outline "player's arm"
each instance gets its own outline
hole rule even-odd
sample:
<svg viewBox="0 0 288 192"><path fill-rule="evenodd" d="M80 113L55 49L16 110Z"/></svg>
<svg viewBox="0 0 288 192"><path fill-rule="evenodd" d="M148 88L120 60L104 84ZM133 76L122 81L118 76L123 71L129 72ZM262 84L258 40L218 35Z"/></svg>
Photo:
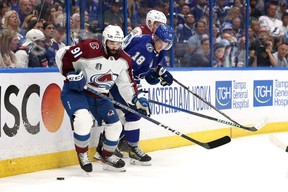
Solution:
<svg viewBox="0 0 288 192"><path fill-rule="evenodd" d="M56 62L58 67L62 74L62 75L66 77L65 83L68 83L69 88L72 90L79 91L83 91L84 87L86 84L86 80L80 68L76 69L74 67L73 62L75 62L81 58L82 57L83 57L85 45L85 41L81 41L77 45L69 47L68 46L60 49L57 53L56 56Z"/></svg>
<svg viewBox="0 0 288 192"><path fill-rule="evenodd" d="M137 27L133 29L124 39L122 43L122 49L125 49L131 42L133 38L137 36L141 36L142 35L142 31L140 27Z"/></svg>

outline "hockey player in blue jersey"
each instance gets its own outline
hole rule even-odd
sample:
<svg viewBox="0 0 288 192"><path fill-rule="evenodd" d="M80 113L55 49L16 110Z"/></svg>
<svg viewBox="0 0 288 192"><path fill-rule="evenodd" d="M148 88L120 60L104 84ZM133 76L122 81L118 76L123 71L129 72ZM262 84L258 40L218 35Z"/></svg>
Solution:
<svg viewBox="0 0 288 192"><path fill-rule="evenodd" d="M174 37L174 32L172 27L165 24L161 24L156 30L154 34L147 34L140 36L135 36L132 40L128 42L123 42L123 47L126 52L131 56L132 60L133 76L138 85L139 92L144 92L141 85L140 80L145 79L149 84L154 85L159 83L164 86L170 86L173 82L173 75L164 68L159 64L166 54L166 50L172 46ZM144 165L151 165L151 157L143 152L139 147L140 131L140 117L137 115L127 111L122 110L118 110L119 117L122 117L123 133L129 145L129 155L131 164ZM128 104L124 101L119 93L119 90L117 86L113 86L110 92L114 99L127 105ZM97 153L94 157L97 159Z"/></svg>

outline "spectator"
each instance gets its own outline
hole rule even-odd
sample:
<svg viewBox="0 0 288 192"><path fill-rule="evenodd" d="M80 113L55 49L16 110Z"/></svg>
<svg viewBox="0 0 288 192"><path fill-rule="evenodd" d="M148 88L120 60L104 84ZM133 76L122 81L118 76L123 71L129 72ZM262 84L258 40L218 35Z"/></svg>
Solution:
<svg viewBox="0 0 288 192"><path fill-rule="evenodd" d="M39 15L40 20L43 19L47 18L47 15L46 10L50 9L48 8L52 6L53 6L53 0L42 0L42 3L38 4L39 5L35 8L39 14L38 17Z"/></svg>
<svg viewBox="0 0 288 192"><path fill-rule="evenodd" d="M33 14L30 14L26 16L22 25L20 33L22 36L25 36L27 31L29 31L28 28L28 26L31 26L30 22L31 23L35 23L35 20L37 24L38 18L37 16Z"/></svg>
<svg viewBox="0 0 288 192"><path fill-rule="evenodd" d="M204 16L204 13L207 8L207 0L198 0L197 3L197 4L193 9L192 7L191 11L195 17L195 20L196 22Z"/></svg>
<svg viewBox="0 0 288 192"><path fill-rule="evenodd" d="M70 33L72 41L71 42L72 44L76 44L81 40L82 40L80 36L80 14L78 13L74 13L71 18L71 24L70 22L71 30L71 35Z"/></svg>
<svg viewBox="0 0 288 192"><path fill-rule="evenodd" d="M215 6L213 7L214 11L216 14L218 19L219 19L221 25L225 20L225 16L226 17L230 8L231 7L227 7L227 1L225 0L216 0Z"/></svg>
<svg viewBox="0 0 288 192"><path fill-rule="evenodd" d="M259 20L260 26L264 26L268 27L268 28L271 33L272 31L274 36L278 36L281 35L274 32L280 29L282 25L282 21L276 18L276 13L277 5L275 3L271 2L270 2L266 10L267 11L266 15L263 15L259 17Z"/></svg>
<svg viewBox="0 0 288 192"><path fill-rule="evenodd" d="M219 43L215 43L214 46L214 52L213 56L212 67L223 67L224 65L224 61L223 57L225 52L225 47L224 45Z"/></svg>
<svg viewBox="0 0 288 192"><path fill-rule="evenodd" d="M178 30L178 32L177 36L179 40L179 42L187 42L189 38L195 34L194 28L195 22L195 18L193 14L191 13L189 13L185 15L185 22L183 28Z"/></svg>
<svg viewBox="0 0 288 192"><path fill-rule="evenodd" d="M252 47L250 47L250 56L248 65L252 67L270 67L277 62L272 54L273 46L273 39L272 39L268 36L262 36L262 37L256 40L256 42L252 42Z"/></svg>
<svg viewBox="0 0 288 192"><path fill-rule="evenodd" d="M201 21L196 22L195 27L195 34L190 37L187 42L188 44L188 54L190 55L200 46L202 38L207 36L207 34L205 34L205 22L204 22L200 20Z"/></svg>
<svg viewBox="0 0 288 192"><path fill-rule="evenodd" d="M9 3L7 4L8 8L8 10L15 10L18 14L19 8L18 1L20 0L10 0L5 2Z"/></svg>
<svg viewBox="0 0 288 192"><path fill-rule="evenodd" d="M281 21L282 19L282 27L281 25L280 30L281 36L285 36L283 35L288 32L288 12L285 12L282 16Z"/></svg>
<svg viewBox="0 0 288 192"><path fill-rule="evenodd" d="M178 13L178 23L177 25L181 26L179 27L183 27L183 26L186 22L186 15L190 13L194 17L194 21L195 23L195 18L193 14L193 13L191 13L190 12L190 8L188 4L183 4L181 8L181 13Z"/></svg>
<svg viewBox="0 0 288 192"><path fill-rule="evenodd" d="M26 16L32 13L32 5L30 0L19 0L19 8L18 13L20 21L20 25L22 25L24 21Z"/></svg>
<svg viewBox="0 0 288 192"><path fill-rule="evenodd" d="M274 67L288 67L287 59L284 57L287 55L288 51L288 45L284 43L282 43L278 46L277 53L276 51L273 55L274 57L276 62L271 64Z"/></svg>
<svg viewBox="0 0 288 192"><path fill-rule="evenodd" d="M65 28L58 24L58 25L55 26L55 31L52 41L57 43L59 47L59 49L66 46L63 41L64 41L65 35Z"/></svg>
<svg viewBox="0 0 288 192"><path fill-rule="evenodd" d="M59 50L59 44L53 41L52 40L54 36L55 29L53 23L45 22L43 25L43 32L45 36L45 41L46 57L48 61L48 67L56 67L55 59L56 51Z"/></svg>
<svg viewBox="0 0 288 192"><path fill-rule="evenodd" d="M131 23L133 28L137 27L141 25L145 25L146 17L146 15L148 11L148 5L146 1L141 1L140 5L139 3L139 8L138 10L134 10L131 17Z"/></svg>
<svg viewBox="0 0 288 192"><path fill-rule="evenodd" d="M45 37L42 31L41 31L37 29L32 29L26 33L26 40L25 42L15 54L17 58L17 65L19 65L22 67L48 67L48 62L45 53L46 52L45 47Z"/></svg>
<svg viewBox="0 0 288 192"><path fill-rule="evenodd" d="M208 38L203 38L201 41L200 46L191 56L191 62L190 60L191 67L210 67L210 53L209 38L207 37Z"/></svg>
<svg viewBox="0 0 288 192"><path fill-rule="evenodd" d="M223 64L224 62L223 67L235 67L235 63L232 63L231 47L231 46L230 42L226 39L222 39L218 42L223 45L224 45L225 49L224 51L223 62Z"/></svg>
<svg viewBox="0 0 288 192"><path fill-rule="evenodd" d="M98 3L99 5L98 1L92 0L86 0L86 9L88 14L89 20L88 19L87 23L94 23L98 21L98 17L97 19L98 13L98 7L99 7ZM81 2L79 1L78 1L79 3Z"/></svg>
<svg viewBox="0 0 288 192"><path fill-rule="evenodd" d="M6 13L4 17L4 26L2 27L9 29L10 29L18 33L20 30L19 25L20 27L20 20L18 15L16 11L12 10L7 12Z"/></svg>
<svg viewBox="0 0 288 192"><path fill-rule="evenodd" d="M60 15L64 14L63 13L63 8L61 4L60 3L56 3L58 4L55 4L55 8L56 10L55 15L55 19ZM96 13L95 15L97 15Z"/></svg>
<svg viewBox="0 0 288 192"><path fill-rule="evenodd" d="M242 36L243 33L241 32L243 31L242 28L241 18L236 16L237 17L232 18L232 27L233 33L235 36L238 41Z"/></svg>
<svg viewBox="0 0 288 192"><path fill-rule="evenodd" d="M212 24L214 33L214 36L218 36L219 31L220 33L219 27L220 29L220 22L217 17L216 13L213 10L213 14L212 18L213 20ZM209 33L209 25L210 27L209 22L210 22L209 19L209 8L205 8L207 9L204 12L204 16L200 19L206 23L205 27L206 25L205 33Z"/></svg>
<svg viewBox="0 0 288 192"><path fill-rule="evenodd" d="M56 10L55 6L50 6L49 8L45 10L46 14L45 12L46 17L44 18L45 22L47 22L55 24L56 14Z"/></svg>
<svg viewBox="0 0 288 192"><path fill-rule="evenodd" d="M2 22L2 20L5 14L8 10L8 7L5 1L4 0L0 0L0 23L4 24Z"/></svg>
<svg viewBox="0 0 288 192"><path fill-rule="evenodd" d="M260 24L259 23L258 19L254 19L256 18L252 19L251 18L251 22L250 26L253 33L254 38L255 37L259 35Z"/></svg>
<svg viewBox="0 0 288 192"><path fill-rule="evenodd" d="M104 24L105 26L110 25L116 25L122 27L124 22L123 15L120 11L120 7L119 0L113 0L112 4L110 9L105 11L104 14Z"/></svg>
<svg viewBox="0 0 288 192"><path fill-rule="evenodd" d="M256 7L257 4L257 0L250 0L250 15L252 18L259 19L259 17L263 15L262 11Z"/></svg>
<svg viewBox="0 0 288 192"><path fill-rule="evenodd" d="M234 63L235 63L235 67L246 67L246 56L245 41L245 37L242 37L239 39L238 48L235 54L235 58Z"/></svg>
<svg viewBox="0 0 288 192"><path fill-rule="evenodd" d="M177 0L179 1L174 1L174 9L177 14L183 14L183 18L184 16L184 14L180 12L182 12L182 9L185 4L188 5L189 9L190 8L188 4L185 3L185 0ZM186 15L189 11L186 13L185 13Z"/></svg>
<svg viewBox="0 0 288 192"><path fill-rule="evenodd" d="M240 19L243 18L241 12L240 8L236 7L231 7L233 8L230 8L224 20L224 22L227 22L232 23L232 19L236 17L239 17Z"/></svg>
<svg viewBox="0 0 288 192"><path fill-rule="evenodd" d="M19 41L17 32L10 29L4 29L1 34L0 41L1 48L0 49L1 54L0 55L0 67L3 68L14 68L19 67L21 66L17 65L17 59L14 53L14 52L17 48Z"/></svg>
<svg viewBox="0 0 288 192"><path fill-rule="evenodd" d="M283 14L286 13L287 7L287 1L285 0L280 0L278 3L277 9L276 12L276 18L280 20L281 20Z"/></svg>

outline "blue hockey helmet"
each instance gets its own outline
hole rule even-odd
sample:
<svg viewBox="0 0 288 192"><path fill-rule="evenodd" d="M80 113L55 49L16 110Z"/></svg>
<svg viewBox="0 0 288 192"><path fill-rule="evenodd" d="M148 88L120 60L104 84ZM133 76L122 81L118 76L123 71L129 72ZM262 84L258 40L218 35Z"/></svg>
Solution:
<svg viewBox="0 0 288 192"><path fill-rule="evenodd" d="M159 25L156 30L155 33L155 34L157 37L158 38L164 42L168 43L167 49L166 47L165 50L168 50L172 46L174 38L174 31L172 27L168 25L163 23L164 24Z"/></svg>

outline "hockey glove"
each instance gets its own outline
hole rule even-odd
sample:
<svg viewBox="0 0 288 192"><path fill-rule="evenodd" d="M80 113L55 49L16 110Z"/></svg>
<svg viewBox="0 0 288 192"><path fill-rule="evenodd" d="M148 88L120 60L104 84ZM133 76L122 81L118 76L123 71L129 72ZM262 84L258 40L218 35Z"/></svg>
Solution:
<svg viewBox="0 0 288 192"><path fill-rule="evenodd" d="M82 71L75 72L73 71L74 72L69 72L67 75L68 84L70 89L72 90L79 91L79 92L83 91L84 87L86 84L86 80L83 75Z"/></svg>
<svg viewBox="0 0 288 192"><path fill-rule="evenodd" d="M132 103L135 104L136 107L138 111L139 112L147 116L150 116L150 109L148 100L147 96L144 91L139 91L138 94L134 95L133 100L132 98Z"/></svg>
<svg viewBox="0 0 288 192"><path fill-rule="evenodd" d="M156 71L156 72L160 77L161 80L160 83L162 86L166 86L166 85L170 86L173 82L173 77L171 73L169 72L164 68L160 66L159 66Z"/></svg>
<svg viewBox="0 0 288 192"><path fill-rule="evenodd" d="M159 75L153 70L152 70L145 76L145 80L151 85L155 85L158 84L160 80L159 79Z"/></svg>

